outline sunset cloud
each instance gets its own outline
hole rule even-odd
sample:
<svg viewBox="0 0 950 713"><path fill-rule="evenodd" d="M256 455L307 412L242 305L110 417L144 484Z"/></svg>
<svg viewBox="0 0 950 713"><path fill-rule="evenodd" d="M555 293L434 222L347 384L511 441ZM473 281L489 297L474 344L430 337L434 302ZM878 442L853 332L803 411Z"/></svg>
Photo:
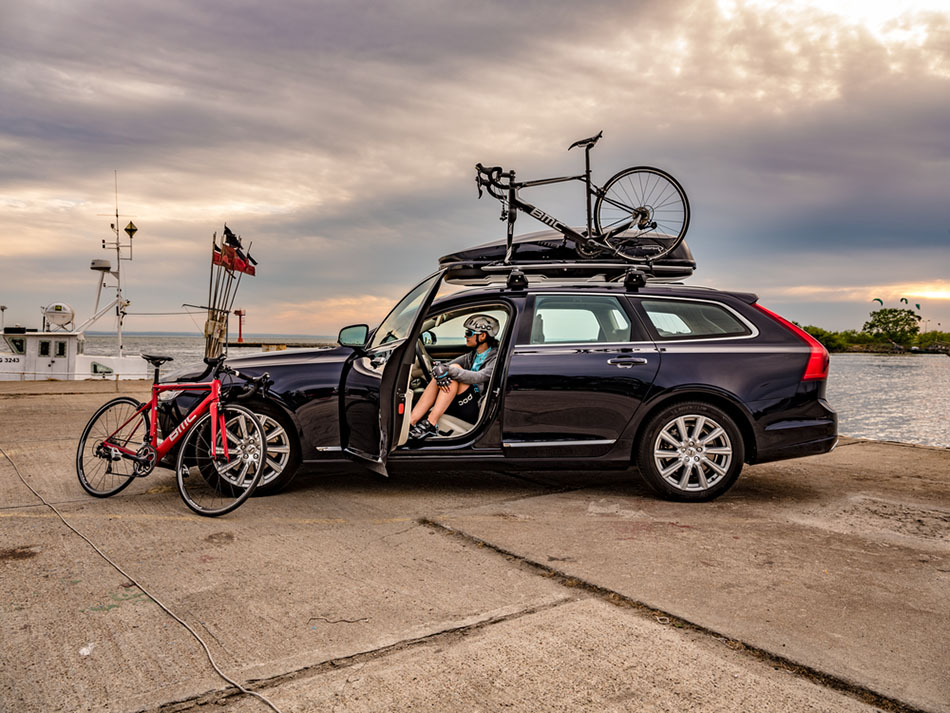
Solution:
<svg viewBox="0 0 950 713"><path fill-rule="evenodd" d="M828 301L858 301L863 299L872 300L878 297L885 301L898 301L902 298L916 297L939 300L950 300L950 281L937 281L928 283L913 283L893 285L870 285L843 287L816 285L802 285L773 289L772 294L780 296L818 298Z"/></svg>

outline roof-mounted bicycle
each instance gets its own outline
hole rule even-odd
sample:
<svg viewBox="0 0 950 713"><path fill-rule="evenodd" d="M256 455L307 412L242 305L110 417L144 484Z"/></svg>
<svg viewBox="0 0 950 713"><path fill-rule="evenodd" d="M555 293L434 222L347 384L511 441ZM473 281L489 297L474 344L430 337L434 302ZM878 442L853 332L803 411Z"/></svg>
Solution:
<svg viewBox="0 0 950 713"><path fill-rule="evenodd" d="M617 256L630 262L650 264L672 252L683 240L689 225L690 213L688 200L682 187L672 176L660 169L644 166L627 168L617 173L601 188L591 181L590 151L602 136L603 131L594 136L574 142L568 150L578 147L585 148L585 169L584 174L519 182L515 180L515 170L505 171L499 166L487 167L476 163L476 181L480 199L483 188L502 203L501 219L507 221L507 248L504 263L510 263L517 211L521 211L560 232L582 258L596 258L608 255ZM519 197L520 189L580 180L586 187L586 230L581 233Z"/></svg>

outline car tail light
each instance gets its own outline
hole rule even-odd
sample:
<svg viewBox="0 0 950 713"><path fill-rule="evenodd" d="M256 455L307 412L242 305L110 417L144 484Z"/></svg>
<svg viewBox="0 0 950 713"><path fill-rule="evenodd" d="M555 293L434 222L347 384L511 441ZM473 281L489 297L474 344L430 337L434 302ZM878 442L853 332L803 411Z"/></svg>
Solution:
<svg viewBox="0 0 950 713"><path fill-rule="evenodd" d="M804 373L802 377L803 381L827 379L828 374L830 357L828 352L822 344L812 336L796 325L756 303L752 305L784 326L798 336L810 346L810 356Z"/></svg>

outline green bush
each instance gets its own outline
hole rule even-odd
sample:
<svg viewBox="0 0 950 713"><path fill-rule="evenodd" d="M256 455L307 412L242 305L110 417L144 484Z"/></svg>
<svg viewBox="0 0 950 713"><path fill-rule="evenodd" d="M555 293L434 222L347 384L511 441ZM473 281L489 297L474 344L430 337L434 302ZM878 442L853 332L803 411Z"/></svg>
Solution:
<svg viewBox="0 0 950 713"><path fill-rule="evenodd" d="M807 325L801 328L819 341L828 351L843 351L849 346L839 333L831 331L812 325Z"/></svg>

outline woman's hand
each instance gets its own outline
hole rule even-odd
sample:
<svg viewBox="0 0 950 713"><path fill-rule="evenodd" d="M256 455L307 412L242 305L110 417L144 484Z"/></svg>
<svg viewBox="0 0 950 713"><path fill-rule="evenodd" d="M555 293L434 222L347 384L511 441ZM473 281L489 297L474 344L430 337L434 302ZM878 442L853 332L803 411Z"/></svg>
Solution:
<svg viewBox="0 0 950 713"><path fill-rule="evenodd" d="M432 373L438 387L438 388L444 392L448 392L451 384L450 369L441 363L435 363L432 368Z"/></svg>

